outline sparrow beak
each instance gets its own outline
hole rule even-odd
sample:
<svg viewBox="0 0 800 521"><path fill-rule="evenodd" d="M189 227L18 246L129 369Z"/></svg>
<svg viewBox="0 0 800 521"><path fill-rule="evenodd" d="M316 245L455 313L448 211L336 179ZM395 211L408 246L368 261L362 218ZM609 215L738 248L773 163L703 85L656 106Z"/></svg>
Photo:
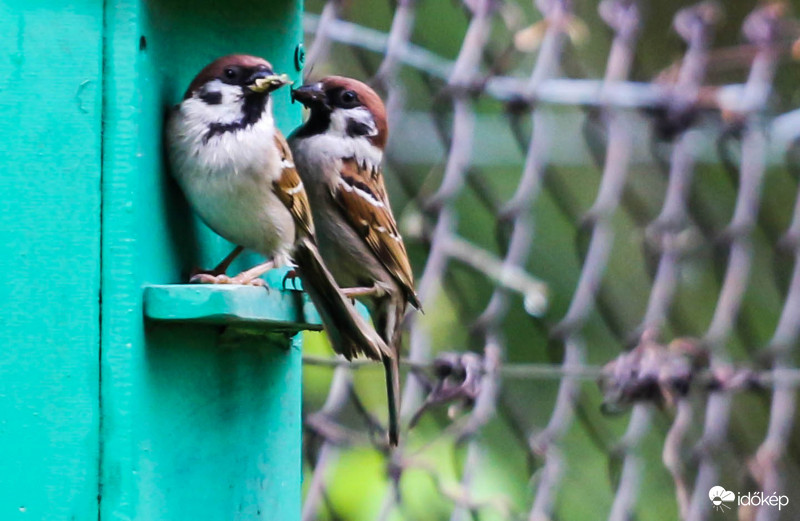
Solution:
<svg viewBox="0 0 800 521"><path fill-rule="evenodd" d="M253 93L269 93L285 85L293 83L286 74L268 74L262 71L258 71L249 78L248 87Z"/></svg>
<svg viewBox="0 0 800 521"><path fill-rule="evenodd" d="M309 108L316 106L320 106L328 107L327 98L324 90L322 84L318 82L319 83L307 84L292 90L291 95L293 101L297 101Z"/></svg>

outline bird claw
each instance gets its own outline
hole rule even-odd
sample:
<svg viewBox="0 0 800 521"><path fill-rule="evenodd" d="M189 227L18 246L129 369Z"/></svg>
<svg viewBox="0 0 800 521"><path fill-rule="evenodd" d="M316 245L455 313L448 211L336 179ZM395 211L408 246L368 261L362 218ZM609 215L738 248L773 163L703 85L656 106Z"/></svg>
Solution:
<svg viewBox="0 0 800 521"><path fill-rule="evenodd" d="M267 285L265 280L261 278L254 278L249 281L243 282L235 282L236 284L240 284L258 287L263 287L267 289L269 292L269 289Z"/></svg>
<svg viewBox="0 0 800 521"><path fill-rule="evenodd" d="M266 282L262 279L257 277L249 280L236 276L234 277L230 277L224 274L215 275L208 273L198 273L190 278L190 283L205 284L223 284L244 285L260 287L266 287Z"/></svg>
<svg viewBox="0 0 800 521"><path fill-rule="evenodd" d="M211 273L202 272L192 275L189 281L190 283L203 284L230 284L231 278L224 274L220 274L216 275Z"/></svg>

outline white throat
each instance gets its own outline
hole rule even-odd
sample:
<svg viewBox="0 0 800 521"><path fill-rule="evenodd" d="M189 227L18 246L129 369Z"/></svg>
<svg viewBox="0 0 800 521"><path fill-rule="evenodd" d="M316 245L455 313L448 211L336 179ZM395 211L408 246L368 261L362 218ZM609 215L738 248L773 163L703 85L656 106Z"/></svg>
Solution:
<svg viewBox="0 0 800 521"><path fill-rule="evenodd" d="M251 125L224 132L210 133L213 124L234 124L244 118L241 89L219 82L222 95L222 102L218 104L208 104L197 95L183 101L170 121L169 138L173 164L180 165L178 172L203 170L209 172L224 170L236 174L256 168L263 168L265 160L276 154L274 142L275 125L272 113L272 99L268 99L261 117Z"/></svg>

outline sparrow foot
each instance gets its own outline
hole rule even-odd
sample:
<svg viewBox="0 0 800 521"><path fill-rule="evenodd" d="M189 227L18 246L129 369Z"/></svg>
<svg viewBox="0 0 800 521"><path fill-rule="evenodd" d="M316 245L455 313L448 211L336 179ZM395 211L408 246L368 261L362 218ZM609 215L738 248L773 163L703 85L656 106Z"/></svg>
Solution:
<svg viewBox="0 0 800 521"><path fill-rule="evenodd" d="M215 274L211 271L199 271L193 273L189 280L190 283L201 284L222 284L229 283L230 277L224 274Z"/></svg>
<svg viewBox="0 0 800 521"><path fill-rule="evenodd" d="M361 287L341 288L345 296L352 299L358 297L365 297L369 296L379 298L386 295L386 290L376 283L375 285L366 287Z"/></svg>
<svg viewBox="0 0 800 521"><path fill-rule="evenodd" d="M191 277L190 283L207 284L232 284L256 286L259 287L266 286L266 282L262 279L257 277L248 279L241 274L234 277L230 277L224 274L214 275L210 273L198 273Z"/></svg>
<svg viewBox="0 0 800 521"><path fill-rule="evenodd" d="M212 270L205 270L195 266L192 270L189 276L189 282L201 284L233 284L230 282L222 282L220 278L227 279L224 274L233 261L245 249L241 246L237 246Z"/></svg>
<svg viewBox="0 0 800 521"><path fill-rule="evenodd" d="M224 276L228 268L235 258L242 252L244 248L240 246L236 246L213 270L204 270L197 267L193 268L190 274L190 282L197 283L223 283L210 280L200 280L210 275L212 279L220 275Z"/></svg>
<svg viewBox="0 0 800 521"><path fill-rule="evenodd" d="M264 273L274 267L274 261L268 261L240 273L232 278L224 274L202 273L197 274L190 279L190 282L196 283L213 284L233 284L266 287L266 282L260 278Z"/></svg>

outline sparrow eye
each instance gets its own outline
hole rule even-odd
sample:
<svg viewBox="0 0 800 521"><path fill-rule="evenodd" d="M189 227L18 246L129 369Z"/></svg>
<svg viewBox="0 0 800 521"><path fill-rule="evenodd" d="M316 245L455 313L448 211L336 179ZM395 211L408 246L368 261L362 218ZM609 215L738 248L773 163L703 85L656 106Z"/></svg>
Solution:
<svg viewBox="0 0 800 521"><path fill-rule="evenodd" d="M358 95L354 91L350 90L343 90L338 96L338 101L337 105L341 106L343 108L353 108L359 106L359 102Z"/></svg>
<svg viewBox="0 0 800 521"><path fill-rule="evenodd" d="M228 68L224 70L224 74L227 79L231 80L236 78L237 74L236 70L233 68Z"/></svg>

